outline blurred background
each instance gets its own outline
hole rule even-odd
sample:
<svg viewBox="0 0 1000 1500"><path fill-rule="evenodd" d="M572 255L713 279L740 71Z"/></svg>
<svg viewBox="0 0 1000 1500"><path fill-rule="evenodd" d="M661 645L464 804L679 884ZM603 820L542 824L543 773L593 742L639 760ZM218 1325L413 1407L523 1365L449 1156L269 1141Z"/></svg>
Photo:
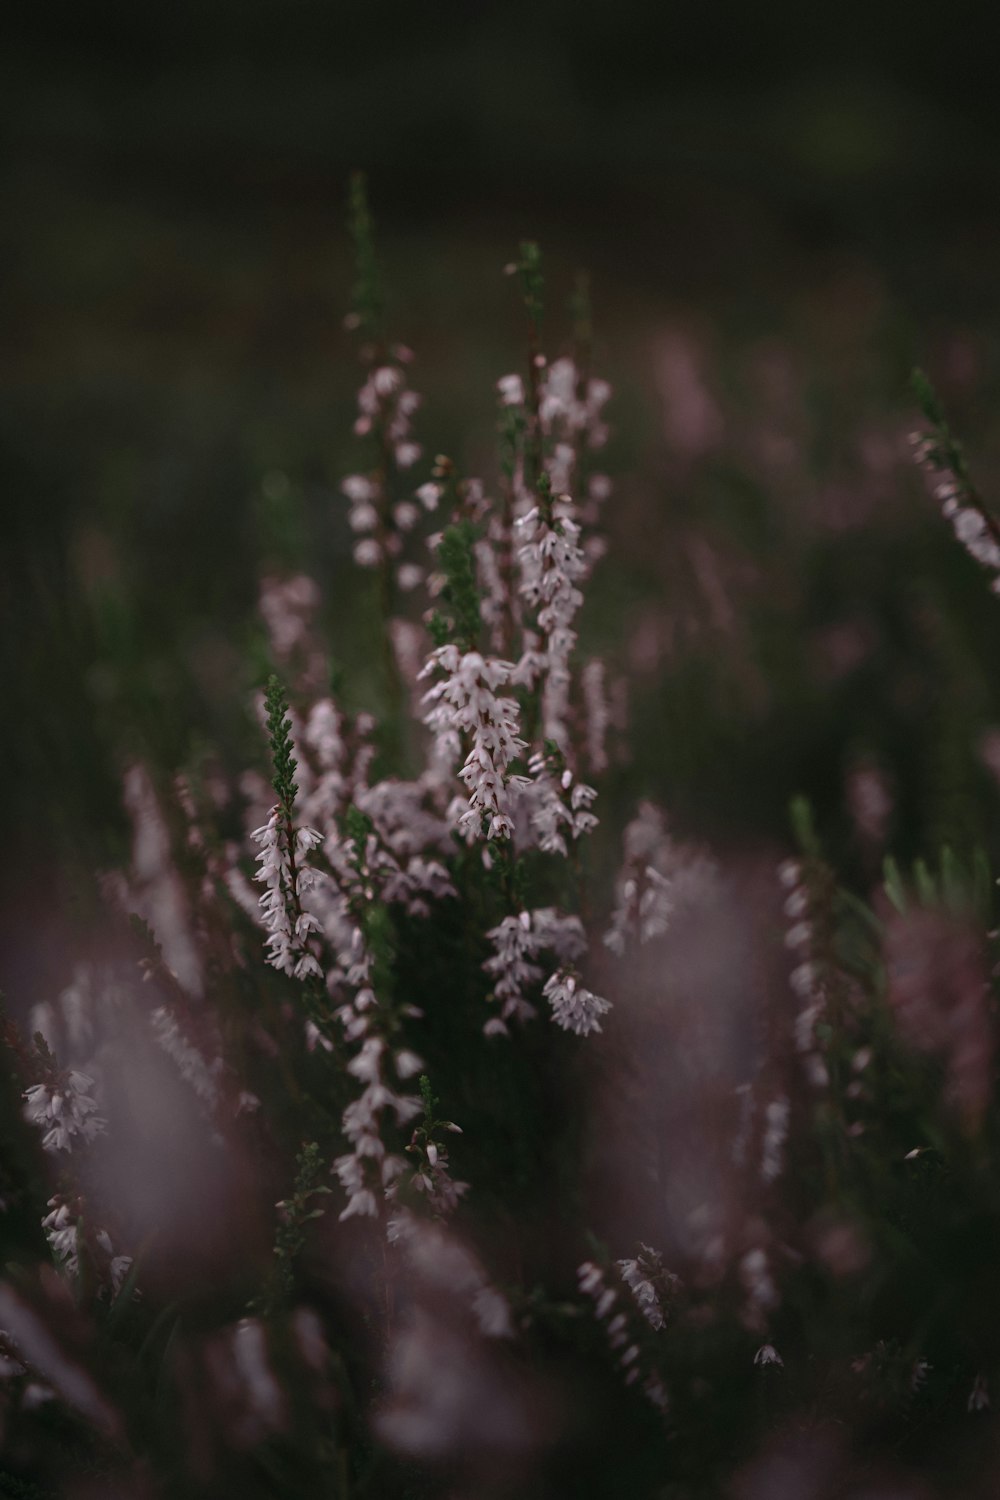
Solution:
<svg viewBox="0 0 1000 1500"><path fill-rule="evenodd" d="M805 9L786 0L756 4L477 4L180 3L24 9L6 28L2 75L5 336L0 356L5 578L1 600L5 728L4 988L27 1003L66 979L68 933L87 930L87 871L112 865L126 847L120 768L137 753L167 772L212 748L232 767L263 759L245 701L261 670L255 599L263 565L306 566L322 583L346 700L378 703L377 628L365 582L353 567L340 478L360 461L351 426L359 366L342 321L353 279L344 210L348 172L368 171L394 335L415 349L421 442L489 476L495 433L494 380L523 361L521 310L502 269L525 235L542 242L549 290L544 343L553 356L568 342L567 302L579 267L592 274L597 370L613 381L609 552L592 585L584 634L628 685L632 757L614 769L606 808L654 795L683 834L732 848L786 843L788 797L807 792L836 855L859 884L871 883L886 846L908 857L946 842L963 849L995 832L1000 730L992 599L974 564L954 545L906 454L911 364L930 369L987 493L1000 476L996 269L1000 247L1000 102L993 82L997 12L976 0L935 11L890 0Z"/></svg>

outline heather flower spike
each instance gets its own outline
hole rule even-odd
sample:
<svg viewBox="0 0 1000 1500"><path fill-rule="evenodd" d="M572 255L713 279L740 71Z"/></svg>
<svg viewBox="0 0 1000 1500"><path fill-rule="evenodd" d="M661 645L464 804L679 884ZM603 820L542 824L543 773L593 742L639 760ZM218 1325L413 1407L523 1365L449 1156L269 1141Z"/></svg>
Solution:
<svg viewBox="0 0 1000 1500"><path fill-rule="evenodd" d="M313 828L295 826L294 807L298 789L295 777L297 763L292 751L291 731L287 702L276 676L268 681L265 700L272 764L272 784L278 799L266 824L257 828L251 836L260 847L256 880L267 888L259 901L267 933L268 962L278 969L301 980L322 978L322 969L310 946L310 939L321 930L317 918L303 906L303 895L315 878L307 863L309 853L322 843L322 836Z"/></svg>
<svg viewBox="0 0 1000 1500"><path fill-rule="evenodd" d="M963 448L951 431L938 398L926 374L921 369L914 369L911 380L914 395L928 424L927 430L911 434L911 440L917 464L927 473L934 498L938 501L943 516L950 521L956 537L970 555L992 574L991 588L994 593L1000 593L1000 524L979 493L971 477Z"/></svg>

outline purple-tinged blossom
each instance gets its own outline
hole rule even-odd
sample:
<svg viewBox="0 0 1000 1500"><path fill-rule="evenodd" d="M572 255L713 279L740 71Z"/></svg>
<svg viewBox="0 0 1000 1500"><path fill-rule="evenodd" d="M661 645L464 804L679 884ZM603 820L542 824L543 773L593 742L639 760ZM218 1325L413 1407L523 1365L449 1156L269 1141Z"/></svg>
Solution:
<svg viewBox="0 0 1000 1500"><path fill-rule="evenodd" d="M778 868L779 879L786 892L784 912L790 923L785 935L785 946L795 955L796 964L790 976L790 986L800 1004L794 1027L796 1049L802 1055L804 1072L811 1085L818 1089L825 1088L829 1081L828 1070L818 1042L816 1029L827 1010L828 968L824 960L813 914L814 900L809 887L806 864L797 860L786 860Z"/></svg>
<svg viewBox="0 0 1000 1500"><path fill-rule="evenodd" d="M61 1150L72 1152L75 1143L87 1144L105 1132L107 1121L98 1114L98 1105L93 1095L94 1079L85 1073L72 1069L50 1082L35 1084L24 1092L24 1118L44 1132L42 1142L43 1149L53 1153Z"/></svg>
<svg viewBox="0 0 1000 1500"><path fill-rule="evenodd" d="M358 394L358 415L354 424L354 435L366 436L374 432L383 434L398 469L410 468L420 456L421 448L411 438L412 417L420 404L421 397L408 388L404 365L412 359L412 353L397 345L393 352L398 363L380 365L370 370ZM351 476L352 481L364 476Z"/></svg>
<svg viewBox="0 0 1000 1500"><path fill-rule="evenodd" d="M542 852L568 856L567 836L574 841L597 826L598 818L589 810L597 795L593 787L575 780L572 771L565 767L558 775L546 755L536 751L529 761L531 784L523 789L519 798L519 807L527 811L533 841Z"/></svg>
<svg viewBox="0 0 1000 1500"><path fill-rule="evenodd" d="M579 544L580 527L568 516L546 518L537 507L516 522L522 579L520 591L528 604L537 610L538 625L545 638L545 665L542 694L542 725L545 738L554 740L565 753L569 750L568 712L569 708L570 672L569 662L578 639L571 624L584 598L577 584L587 576L588 566Z"/></svg>
<svg viewBox="0 0 1000 1500"><path fill-rule="evenodd" d="M688 903L696 903L710 888L715 878L715 866L702 855L691 853L674 843L667 832L662 812L650 802L640 804L637 817L628 824L623 837L624 862L616 884L616 900L610 926L604 937L604 944L618 956L623 956L630 943L642 946L666 933L677 910Z"/></svg>
<svg viewBox="0 0 1000 1500"><path fill-rule="evenodd" d="M551 1006L554 1020L561 1028L582 1036L602 1031L599 1018L611 1010L610 1002L593 993L582 984L576 974L561 968L549 978L543 988L543 993Z"/></svg>
<svg viewBox="0 0 1000 1500"><path fill-rule="evenodd" d="M267 934L267 962L280 971L301 980L311 977L323 977L320 964L308 946L309 938L320 931L320 924L312 913L302 909L301 898L314 879L314 872L303 864L306 856L323 842L322 835L312 828L302 827L294 830L294 861L290 850L288 836L279 807L275 806L267 823L254 831L252 837L262 850L257 857L259 868L254 878L267 888L259 900Z"/></svg>
<svg viewBox="0 0 1000 1500"><path fill-rule="evenodd" d="M43 1217L42 1224L53 1258L65 1276L75 1281L80 1271L79 1257L80 1249L79 1216L60 1193L48 1200L48 1214ZM103 1263L100 1267L111 1297L117 1296L132 1266L132 1256L116 1255L109 1235L105 1229L98 1229L91 1234L93 1247L99 1254Z"/></svg>
<svg viewBox="0 0 1000 1500"><path fill-rule="evenodd" d="M525 397L523 381L519 374L509 374L499 379L495 385L502 404L506 406L523 406Z"/></svg>
<svg viewBox="0 0 1000 1500"><path fill-rule="evenodd" d="M303 573L287 577L266 576L261 580L258 607L267 629L271 655L284 673L302 690L314 689L326 678L328 669L324 650L315 629L315 620L321 601L320 589L314 579Z"/></svg>
<svg viewBox="0 0 1000 1500"><path fill-rule="evenodd" d="M524 911L517 916L508 916L496 927L487 932L486 936L494 946L494 955L483 963L484 970L494 981L494 995L501 1008L499 1017L494 1017L486 1024L487 1035L507 1034L507 1021L526 1021L536 1014L535 1006L527 1000L525 993L542 979L543 971L535 961L540 945L537 933L533 931L531 913Z"/></svg>
<svg viewBox="0 0 1000 1500"><path fill-rule="evenodd" d="M929 486L944 518L950 522L956 538L969 554L992 575L991 588L994 593L1000 593L1000 528L992 516L986 511L968 483L950 467L937 437L917 432L910 435L916 463L928 474Z"/></svg>
<svg viewBox="0 0 1000 1500"><path fill-rule="evenodd" d="M610 709L605 690L605 665L599 658L593 658L583 667L580 678L585 712L585 744L586 758L592 773L599 775L608 768L607 740L611 717Z"/></svg>
<svg viewBox="0 0 1000 1500"><path fill-rule="evenodd" d="M494 949L494 955L483 963L484 970L494 981L493 995L500 1006L500 1015L490 1019L484 1028L486 1035L508 1035L508 1021L524 1022L536 1014L535 1006L528 1000L526 992L536 987L542 979L544 971L537 961L543 951L552 952L560 964L570 964L586 951L586 939L582 924L577 916L564 916L549 907L508 916L486 934Z"/></svg>
<svg viewBox="0 0 1000 1500"><path fill-rule="evenodd" d="M787 1097L781 1096L767 1103L764 1114L765 1120L760 1172L762 1180L769 1184L777 1180L783 1170L785 1142L787 1138L790 1113L790 1106Z"/></svg>
<svg viewBox="0 0 1000 1500"><path fill-rule="evenodd" d="M595 1318L604 1325L609 1345L616 1363L623 1375L625 1384L630 1386L641 1382L641 1389L652 1404L662 1411L666 1411L669 1405L669 1395L660 1377L655 1370L643 1370L640 1345L630 1338L629 1318L618 1304L618 1292L607 1284L604 1268L593 1262L584 1262L577 1271L580 1291L593 1300Z"/></svg>
<svg viewBox="0 0 1000 1500"><path fill-rule="evenodd" d="M457 818L457 830L469 843L484 835L489 839L510 837L513 831L510 788L521 780L510 776L509 765L527 746L520 737L517 701L496 693L511 680L514 664L471 651L463 654L455 644L449 644L433 650L421 675L443 674L424 696L430 707L424 720L435 736L436 752L442 763L454 765L471 738L471 744L459 774L469 794L467 809Z"/></svg>
<svg viewBox="0 0 1000 1500"><path fill-rule="evenodd" d="M746 1252L739 1261L739 1277L748 1295L748 1303L744 1317L749 1327L761 1327L764 1322L764 1315L778 1306L779 1296L772 1276L767 1252L759 1245Z"/></svg>
<svg viewBox="0 0 1000 1500"><path fill-rule="evenodd" d="M661 1330L666 1322L664 1299L668 1301L679 1284L679 1277L665 1270L660 1253L650 1246L640 1243L638 1247L638 1256L633 1259L619 1259L616 1264L619 1274L631 1293L636 1306L655 1332Z"/></svg>

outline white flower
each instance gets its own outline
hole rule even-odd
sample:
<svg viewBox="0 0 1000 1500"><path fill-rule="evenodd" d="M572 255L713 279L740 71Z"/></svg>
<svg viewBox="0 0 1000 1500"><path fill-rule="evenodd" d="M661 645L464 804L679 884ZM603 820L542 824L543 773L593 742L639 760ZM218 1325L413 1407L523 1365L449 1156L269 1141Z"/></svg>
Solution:
<svg viewBox="0 0 1000 1500"><path fill-rule="evenodd" d="M744 1254L739 1263L740 1278L750 1297L754 1312L770 1309L777 1305L779 1298L769 1267L767 1254L763 1248L756 1247Z"/></svg>
<svg viewBox="0 0 1000 1500"><path fill-rule="evenodd" d="M616 1262L619 1273L629 1289L638 1308L652 1328L658 1331L665 1326L665 1318L662 1304L655 1280L670 1288L677 1284L677 1278L663 1269L661 1255L648 1245L640 1245L640 1256L635 1259L623 1259Z"/></svg>
<svg viewBox="0 0 1000 1500"><path fill-rule="evenodd" d="M64 1198L57 1194L48 1201L49 1212L41 1221L54 1258L65 1275L74 1280L79 1273L79 1245L78 1217ZM93 1240L104 1255L102 1276L105 1280L104 1295L110 1290L111 1296L117 1296L133 1264L132 1257L115 1254L110 1236L105 1229L97 1229L93 1234Z"/></svg>
<svg viewBox="0 0 1000 1500"><path fill-rule="evenodd" d="M599 819L589 810L597 792L587 784L575 781L572 772L566 768L558 780L551 769L548 757L537 751L529 761L530 782L520 790L519 805L525 810L531 833L542 852L557 854L566 857L568 853L566 835L575 840L595 827Z"/></svg>
<svg viewBox="0 0 1000 1500"><path fill-rule="evenodd" d="M42 1220L42 1227L46 1234L53 1255L68 1275L75 1276L78 1269L78 1234L76 1217L72 1214L69 1205L62 1197L57 1195L48 1201L49 1213Z"/></svg>
<svg viewBox="0 0 1000 1500"><path fill-rule="evenodd" d="M756 1366L774 1365L778 1367L783 1367L784 1361L772 1344L764 1344L757 1350L753 1361Z"/></svg>
<svg viewBox="0 0 1000 1500"><path fill-rule="evenodd" d="M787 1135L790 1110L789 1102L786 1096L781 1096L768 1103L765 1110L765 1128L762 1149L761 1176L766 1183L774 1182L781 1174L784 1157L784 1146Z"/></svg>
<svg viewBox="0 0 1000 1500"><path fill-rule="evenodd" d="M441 485L431 481L420 485L415 493L422 506L430 513L436 510L444 489Z"/></svg>
<svg viewBox="0 0 1000 1500"><path fill-rule="evenodd" d="M436 751L441 762L454 764L471 735L471 743L459 774L469 794L468 806L457 820L456 828L470 843L482 836L484 821L487 839L511 837L512 830L509 765L526 746L519 734L518 709L515 699L497 696L497 689L507 684L513 671L513 664L472 651L463 653L451 643L432 652L420 676L426 677L437 671L444 675L424 694L424 701L431 706L424 720L435 736Z"/></svg>
<svg viewBox="0 0 1000 1500"><path fill-rule="evenodd" d="M418 1055L407 1049L403 1049L395 1054L394 1061L398 1076L402 1079L407 1079L414 1076L423 1071L425 1065L423 1061Z"/></svg>
<svg viewBox="0 0 1000 1500"><path fill-rule="evenodd" d="M601 1031L599 1018L610 1010L610 1002L596 995L581 984L575 974L561 969L552 975L543 987L543 993L551 1005L554 1019L559 1026L581 1036Z"/></svg>
<svg viewBox="0 0 1000 1500"><path fill-rule="evenodd" d="M400 588L403 592L411 592L420 585L424 577L424 570L416 564L406 563L399 568L397 575L397 581Z"/></svg>
<svg viewBox="0 0 1000 1500"><path fill-rule="evenodd" d="M502 404L508 406L520 406L524 404L524 391L522 379L519 374L510 374L497 381L496 387Z"/></svg>
<svg viewBox="0 0 1000 1500"><path fill-rule="evenodd" d="M625 860L616 884L616 903L610 927L604 938L605 945L618 956L623 955L630 941L643 945L658 938L667 932L677 910L687 904L695 904L711 890L715 877L715 867L703 856L689 853L674 843L667 832L662 812L650 802L644 802L639 807L638 816L627 825L623 839Z"/></svg>
<svg viewBox="0 0 1000 1500"><path fill-rule="evenodd" d="M913 433L911 437L916 462L928 473L931 491L945 518L950 521L956 537L974 559L994 574L991 587L994 592L1000 591L1000 543L997 538L997 525L980 507L968 485L952 472L949 459L940 449L932 434Z"/></svg>
<svg viewBox="0 0 1000 1500"><path fill-rule="evenodd" d="M494 955L483 963L483 968L494 980L494 994L501 1007L501 1016L488 1022L485 1029L487 1035L507 1033L506 1022L510 1020L524 1021L534 1016L535 1009L525 994L541 980L543 971L536 960L543 950L551 951L560 963L571 963L586 951L586 939L580 919L575 916L563 916L552 907L521 911L517 916L509 916L486 934L494 948Z"/></svg>
<svg viewBox="0 0 1000 1500"><path fill-rule="evenodd" d="M342 491L352 504L362 504L372 501L377 496L378 488L374 481L368 476L356 474L347 476L342 482L341 487Z"/></svg>
<svg viewBox="0 0 1000 1500"><path fill-rule="evenodd" d="M307 948L307 940L320 929L318 920L312 913L298 909L301 895L316 875L304 862L308 853L323 842L322 835L316 830L306 826L295 830L296 869L294 873L288 845L288 832L283 823L279 806L275 806L266 824L253 831L251 838L259 845L257 882L266 886L260 905L264 926L269 934L266 944L268 964L300 980L323 976L317 958Z"/></svg>
<svg viewBox="0 0 1000 1500"><path fill-rule="evenodd" d="M374 531L377 524L377 513L374 506L370 504L361 504L353 507L349 516L349 524L352 530L361 533Z"/></svg>
<svg viewBox="0 0 1000 1500"><path fill-rule="evenodd" d="M382 398L390 396L398 390L403 380L403 375L401 370L394 366L378 367L371 375L371 383L376 393Z"/></svg>
<svg viewBox="0 0 1000 1500"><path fill-rule="evenodd" d="M546 520L536 507L516 522L516 529L520 543L518 554L522 575L520 590L527 602L538 610L538 624L546 639L542 711L544 736L555 741L564 751L569 748L566 718L568 712L570 679L569 662L578 637L570 625L584 598L576 584L587 576L588 568L585 556L579 544L580 527L568 517Z"/></svg>
<svg viewBox="0 0 1000 1500"><path fill-rule="evenodd" d="M87 1143L106 1131L106 1120L97 1113L98 1105L91 1092L95 1082L90 1076L72 1069L55 1084L35 1084L23 1093L25 1118L43 1130L42 1148L49 1152L72 1151L76 1137Z"/></svg>

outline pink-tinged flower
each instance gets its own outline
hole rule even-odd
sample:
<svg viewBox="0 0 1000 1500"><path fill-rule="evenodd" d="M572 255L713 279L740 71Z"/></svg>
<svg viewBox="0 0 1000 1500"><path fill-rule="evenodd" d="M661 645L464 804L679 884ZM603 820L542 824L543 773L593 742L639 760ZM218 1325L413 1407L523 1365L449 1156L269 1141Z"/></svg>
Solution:
<svg viewBox="0 0 1000 1500"><path fill-rule="evenodd" d="M552 975L543 988L543 994L549 1001L556 1024L580 1036L602 1031L599 1018L607 1013L611 1007L610 1002L595 994L580 983L578 976L569 971L562 969Z"/></svg>
<svg viewBox="0 0 1000 1500"><path fill-rule="evenodd" d="M24 1093L24 1118L43 1131L42 1148L49 1152L72 1151L76 1142L86 1144L105 1132L107 1121L98 1114L98 1105L93 1095L94 1079L78 1070L71 1070L53 1083L42 1083L31 1086Z"/></svg>
<svg viewBox="0 0 1000 1500"><path fill-rule="evenodd" d="M449 644L432 651L420 677L441 673L438 681L423 695L430 707L424 721L434 734L436 754L441 762L453 765L472 739L459 774L469 794L467 807L457 820L455 829L471 843L485 834L487 839L509 838L513 831L509 765L527 745L520 737L517 700L496 694L511 679L513 664L472 651L461 653L456 645Z"/></svg>

